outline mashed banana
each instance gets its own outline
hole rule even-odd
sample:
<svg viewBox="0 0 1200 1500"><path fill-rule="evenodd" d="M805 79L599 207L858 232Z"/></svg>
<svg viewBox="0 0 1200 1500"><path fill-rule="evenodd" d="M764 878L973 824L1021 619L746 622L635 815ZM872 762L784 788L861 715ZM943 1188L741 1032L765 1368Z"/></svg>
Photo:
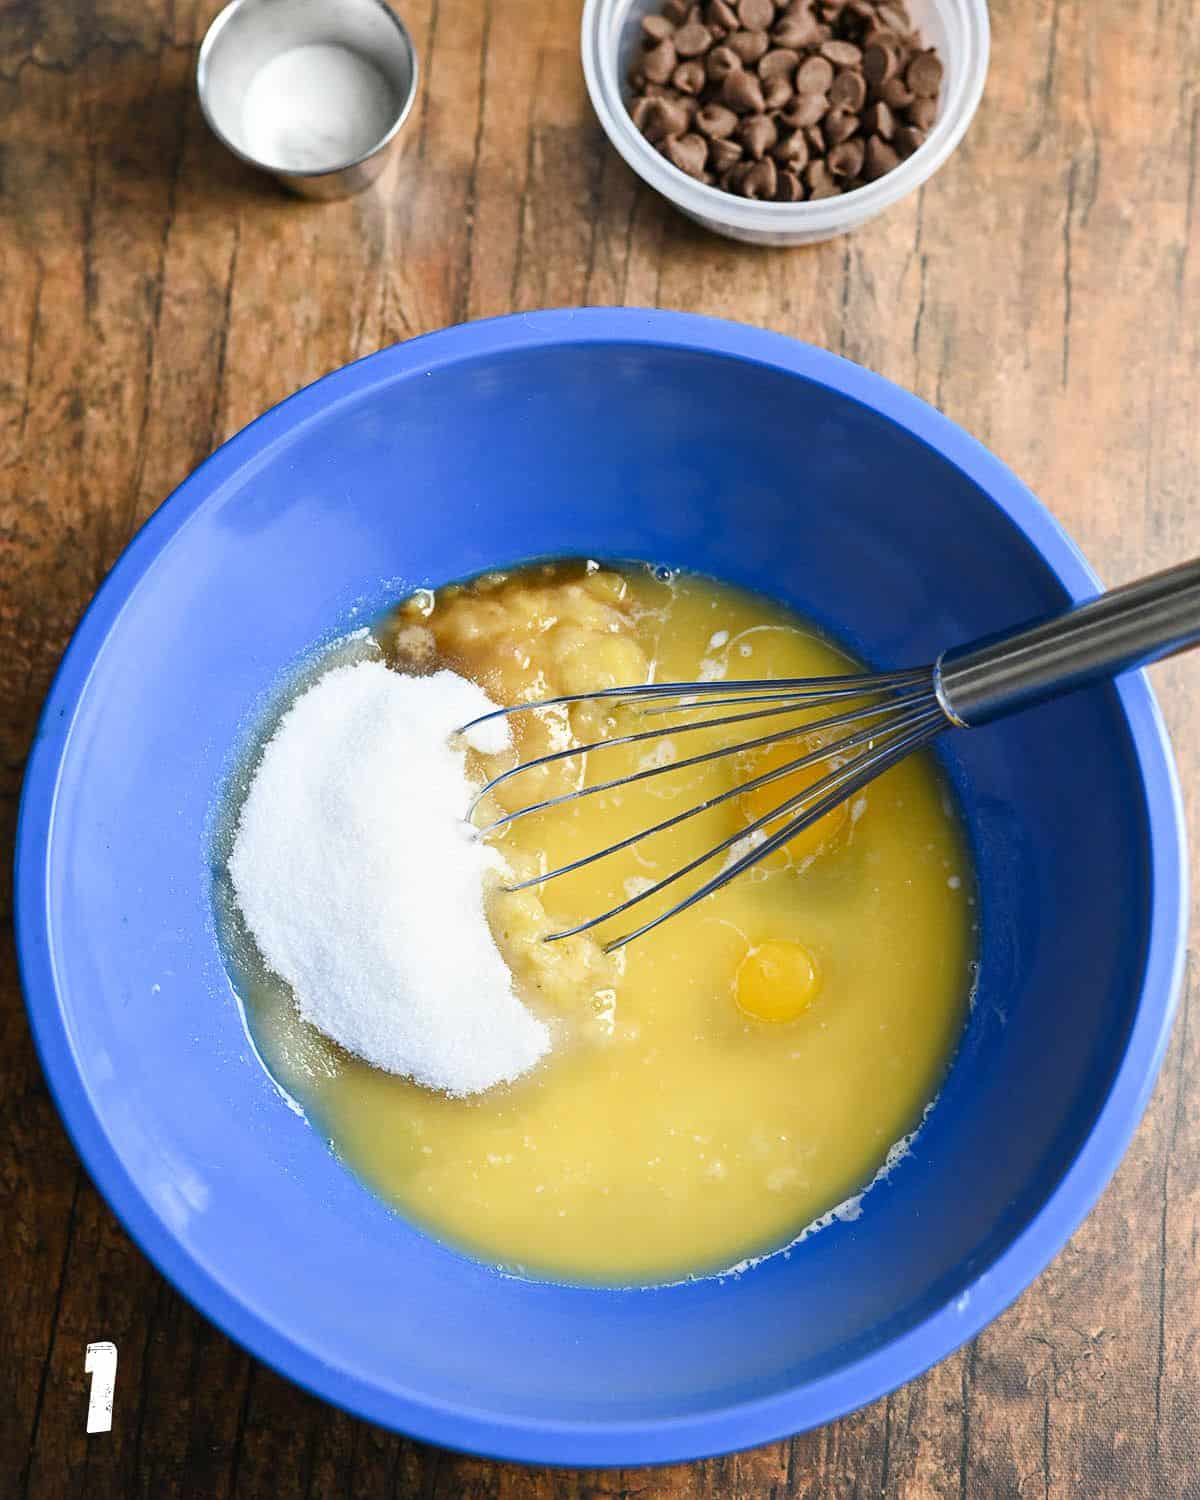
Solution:
<svg viewBox="0 0 1200 1500"><path fill-rule="evenodd" d="M264 975L247 987L248 1012L268 1064L327 1131L339 1153L405 1214L474 1255L531 1273L605 1282L653 1281L719 1269L791 1241L808 1223L869 1183L893 1144L916 1126L937 1088L965 1013L972 954L971 873L957 822L932 758L909 760L752 872L628 948L605 956L600 943L637 923L633 913L591 933L548 944L543 937L621 902L792 796L804 775L737 797L618 855L521 893L492 892L488 920L525 1001L553 1027L553 1052L525 1079L472 1099L448 1099L361 1065L307 1029ZM498 702L513 703L648 681L828 674L847 671L847 659L782 607L699 578L658 579L650 571L548 566L495 575L410 599L379 630L386 659L408 671L448 666L480 683ZM497 839L514 876L539 875L781 764L768 749L685 768L516 820ZM491 816L657 764L675 766L714 740L703 731L572 755L500 786L480 813ZM543 707L516 720L516 755L523 760L645 728L633 710L603 702ZM510 765L503 757L478 757L480 781Z"/></svg>

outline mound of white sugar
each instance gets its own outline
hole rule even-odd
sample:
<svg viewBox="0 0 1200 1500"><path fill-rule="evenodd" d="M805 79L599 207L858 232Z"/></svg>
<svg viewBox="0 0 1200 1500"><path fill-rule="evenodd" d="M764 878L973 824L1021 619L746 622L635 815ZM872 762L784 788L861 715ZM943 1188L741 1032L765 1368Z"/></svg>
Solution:
<svg viewBox="0 0 1200 1500"><path fill-rule="evenodd" d="M404 677L375 661L332 669L295 701L262 754L242 809L229 868L241 911L268 966L291 986L299 1012L336 1042L376 1066L454 1095L476 1093L524 1073L549 1049L549 1030L523 1007L485 920L483 882L499 856L471 838L463 819L472 797L462 751L448 740L456 727L496 707L478 686L446 670L422 678ZM499 718L472 733L472 744L491 753L509 744L507 721Z"/></svg>

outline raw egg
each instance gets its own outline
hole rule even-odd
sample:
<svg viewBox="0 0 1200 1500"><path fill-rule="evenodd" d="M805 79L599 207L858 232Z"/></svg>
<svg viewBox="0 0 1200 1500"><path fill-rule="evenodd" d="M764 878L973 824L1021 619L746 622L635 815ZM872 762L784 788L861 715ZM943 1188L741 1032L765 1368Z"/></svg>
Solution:
<svg viewBox="0 0 1200 1500"><path fill-rule="evenodd" d="M794 941L770 940L748 949L737 970L734 982L736 1004L743 1012L757 1020L780 1023L794 1021L808 1010L820 989L820 975L815 958L803 944Z"/></svg>
<svg viewBox="0 0 1200 1500"><path fill-rule="evenodd" d="M828 761L819 761L742 793L738 801L748 823L754 823L818 781L832 769ZM829 846L844 827L848 818L848 806L842 801L761 862L767 869L775 869L799 862ZM747 781L782 768L810 753L814 747L802 739L780 743L749 752L738 760L738 774ZM796 817L798 808L763 826L768 838L779 831L786 819Z"/></svg>

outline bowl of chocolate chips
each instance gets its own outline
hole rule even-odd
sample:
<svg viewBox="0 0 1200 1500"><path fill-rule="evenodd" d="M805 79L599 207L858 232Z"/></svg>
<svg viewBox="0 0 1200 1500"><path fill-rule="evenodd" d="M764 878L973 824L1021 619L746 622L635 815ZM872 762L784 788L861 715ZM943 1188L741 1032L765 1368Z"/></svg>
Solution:
<svg viewBox="0 0 1200 1500"><path fill-rule="evenodd" d="M583 66L592 103L611 143L638 175L688 217L722 235L758 244L795 245L823 240L852 230L912 192L933 175L959 144L979 104L987 69L990 35L986 0L630 0L586 0L582 26Z"/></svg>

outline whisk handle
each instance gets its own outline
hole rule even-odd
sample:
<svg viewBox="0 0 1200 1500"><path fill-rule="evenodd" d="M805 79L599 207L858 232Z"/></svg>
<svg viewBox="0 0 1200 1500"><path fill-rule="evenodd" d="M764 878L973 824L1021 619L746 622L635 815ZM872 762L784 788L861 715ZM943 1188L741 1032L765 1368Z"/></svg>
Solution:
<svg viewBox="0 0 1200 1500"><path fill-rule="evenodd" d="M1068 611L993 640L975 643L944 652L935 669L935 684L940 704L951 720L962 727L974 727L1030 705L1160 659L1200 643L1200 563L1197 559L1103 594Z"/></svg>

